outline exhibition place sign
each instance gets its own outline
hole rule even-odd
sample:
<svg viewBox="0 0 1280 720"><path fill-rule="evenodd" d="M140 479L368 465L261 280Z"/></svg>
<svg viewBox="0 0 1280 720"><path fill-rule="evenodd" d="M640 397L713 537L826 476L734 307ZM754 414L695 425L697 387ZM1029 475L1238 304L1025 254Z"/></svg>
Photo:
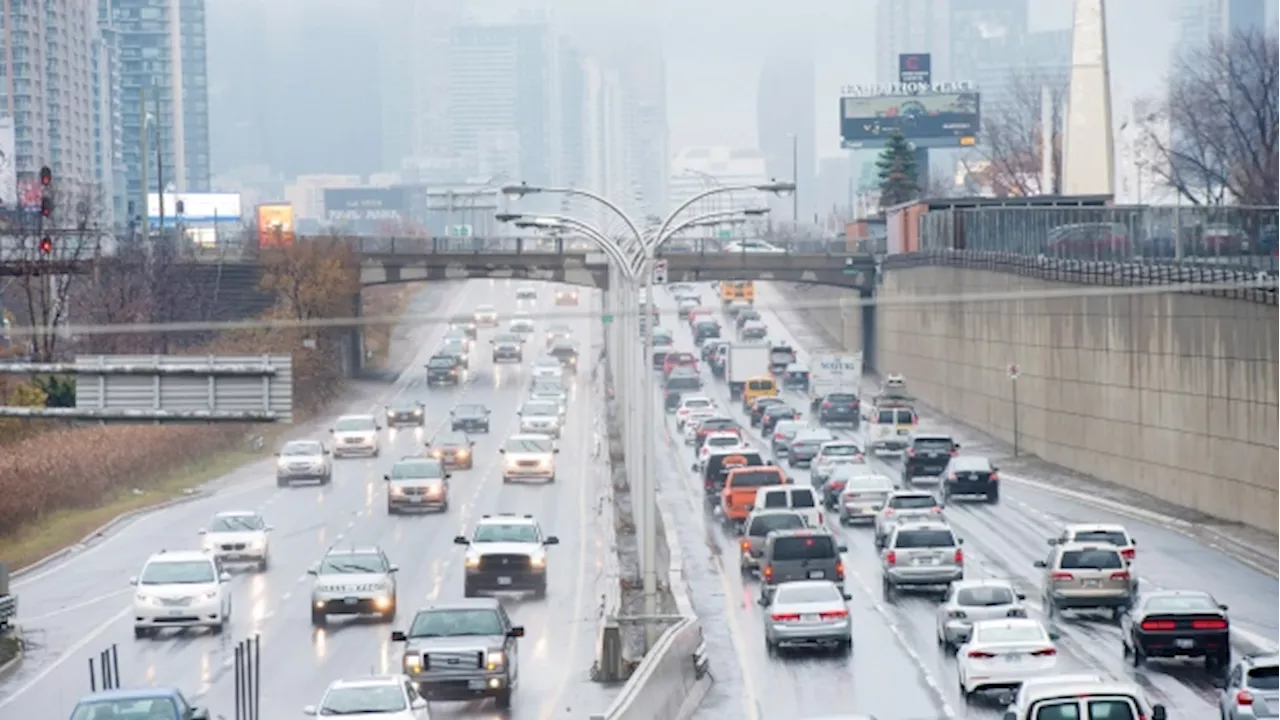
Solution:
<svg viewBox="0 0 1280 720"><path fill-rule="evenodd" d="M951 82L930 84L922 83L859 84L843 86L842 93L844 97L862 97L931 94L947 94L973 92L978 89L970 82Z"/></svg>

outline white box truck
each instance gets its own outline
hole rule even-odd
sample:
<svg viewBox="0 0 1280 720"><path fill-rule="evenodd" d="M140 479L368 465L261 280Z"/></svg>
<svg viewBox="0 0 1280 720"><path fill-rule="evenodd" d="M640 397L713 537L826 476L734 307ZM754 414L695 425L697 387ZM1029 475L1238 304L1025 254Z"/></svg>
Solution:
<svg viewBox="0 0 1280 720"><path fill-rule="evenodd" d="M730 391L730 399L736 401L741 398L746 381L752 377L769 375L771 346L767 344L733 344L728 348L725 373Z"/></svg>
<svg viewBox="0 0 1280 720"><path fill-rule="evenodd" d="M821 425L832 424L849 424L857 427L861 422L860 391L863 368L863 353L816 352L811 356L809 393L812 415Z"/></svg>

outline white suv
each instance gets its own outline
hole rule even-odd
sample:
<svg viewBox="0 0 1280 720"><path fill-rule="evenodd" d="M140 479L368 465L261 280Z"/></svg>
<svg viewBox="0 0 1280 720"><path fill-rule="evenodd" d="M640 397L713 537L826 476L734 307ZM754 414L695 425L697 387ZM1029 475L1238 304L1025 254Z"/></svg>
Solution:
<svg viewBox="0 0 1280 720"><path fill-rule="evenodd" d="M246 563L255 565L259 571L265 571L269 563L269 549L268 534L272 529L258 512L251 511L229 511L216 514L208 527L198 531L203 537L203 550L214 555L223 563Z"/></svg>
<svg viewBox="0 0 1280 720"><path fill-rule="evenodd" d="M521 434L511 436L499 451L504 457L502 475L504 484L515 479L541 479L550 482L555 482L556 468L555 456L559 451L552 437L538 434Z"/></svg>
<svg viewBox="0 0 1280 720"><path fill-rule="evenodd" d="M221 633L231 614L230 575L224 571L214 555L199 551L161 552L147 560L139 577L131 578L129 583L137 588L134 603L134 618L135 638L151 636L163 627L209 627L214 634Z"/></svg>
<svg viewBox="0 0 1280 720"><path fill-rule="evenodd" d="M381 427L373 415L346 415L338 418L330 432L334 438L333 454L334 458L352 455L365 455L376 457L380 454L380 442L379 433Z"/></svg>

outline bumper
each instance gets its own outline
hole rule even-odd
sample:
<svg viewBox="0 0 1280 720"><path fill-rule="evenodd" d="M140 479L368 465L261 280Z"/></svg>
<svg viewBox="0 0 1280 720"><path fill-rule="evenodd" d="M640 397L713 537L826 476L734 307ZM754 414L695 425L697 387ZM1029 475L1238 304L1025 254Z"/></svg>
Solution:
<svg viewBox="0 0 1280 720"><path fill-rule="evenodd" d="M580 303L578 297L574 296L558 296L556 299L556 305L569 306L576 306Z"/></svg>
<svg viewBox="0 0 1280 720"><path fill-rule="evenodd" d="M841 506L839 510L839 517L842 522L873 522L880 511L881 507L870 505L850 505L846 504Z"/></svg>
<svg viewBox="0 0 1280 720"><path fill-rule="evenodd" d="M547 582L545 569L537 570L519 570L514 569L498 571L490 570L467 570L465 577L465 583L471 590L488 591L526 591L537 590L545 588Z"/></svg>
<svg viewBox="0 0 1280 720"><path fill-rule="evenodd" d="M487 422L452 422L451 429L457 431L470 432L479 432L488 433L490 430L490 424Z"/></svg>
<svg viewBox="0 0 1280 720"><path fill-rule="evenodd" d="M454 455L446 455L435 458L440 460L445 469L470 469L474 467L474 457L470 453L464 456Z"/></svg>
<svg viewBox="0 0 1280 720"><path fill-rule="evenodd" d="M521 424L520 429L520 433L531 434L537 434L548 435L558 439L561 435L561 429L559 425L548 426L546 425L529 425Z"/></svg>
<svg viewBox="0 0 1280 720"><path fill-rule="evenodd" d="M931 462L908 462L904 468L904 472L908 477L927 476L937 476L942 474L945 470L947 466L946 462L935 463Z"/></svg>
<svg viewBox="0 0 1280 720"><path fill-rule="evenodd" d="M414 495L392 495L388 496L387 504L388 510L444 510L448 504L448 494L442 494L438 496Z"/></svg>
<svg viewBox="0 0 1280 720"><path fill-rule="evenodd" d="M302 481L321 480L328 476L328 470L323 468L313 468L305 470L278 469L276 474L277 480L288 481Z"/></svg>
<svg viewBox="0 0 1280 720"><path fill-rule="evenodd" d="M201 627L221 625L224 621L219 600L212 600L193 602L190 606L178 607L143 605L135 604L134 615L134 627L145 628L174 627Z"/></svg>
<svg viewBox="0 0 1280 720"><path fill-rule="evenodd" d="M247 546L242 549L225 550L218 548L212 549L209 551L226 564L247 563L256 563L267 559L269 554L267 547L256 548Z"/></svg>
<svg viewBox="0 0 1280 720"><path fill-rule="evenodd" d="M952 495L984 495L998 494L999 490L998 481L948 481L945 486L946 492Z"/></svg>
<svg viewBox="0 0 1280 720"><path fill-rule="evenodd" d="M950 566L942 567L895 567L887 570L884 575L890 583L896 586L931 586L946 585L964 578L964 567Z"/></svg>
<svg viewBox="0 0 1280 720"><path fill-rule="evenodd" d="M953 645L958 646L967 641L972 631L972 626L969 622L961 620L949 620L942 626L942 637L949 643Z"/></svg>
<svg viewBox="0 0 1280 720"><path fill-rule="evenodd" d="M522 362L523 358L522 353L514 352L495 352L492 356L492 361L496 363L501 362Z"/></svg>
<svg viewBox="0 0 1280 720"><path fill-rule="evenodd" d="M460 379L458 375L428 375L427 382L430 385L454 385L459 384Z"/></svg>
<svg viewBox="0 0 1280 720"><path fill-rule="evenodd" d="M424 415L419 414L415 415L397 415L393 416L389 415L386 419L386 424L390 427L394 427L404 425L422 425L424 422Z"/></svg>
<svg viewBox="0 0 1280 720"><path fill-rule="evenodd" d="M821 423L845 423L860 424L861 418L860 412L820 412L818 418Z"/></svg>
<svg viewBox="0 0 1280 720"><path fill-rule="evenodd" d="M554 467L544 467L530 468L514 466L508 466L503 468L503 477L510 479L552 479L556 476Z"/></svg>
<svg viewBox="0 0 1280 720"><path fill-rule="evenodd" d="M323 599L313 599L312 608L314 613L328 615L365 615L380 614L388 612L395 607L395 599L387 596L380 597L331 598Z"/></svg>
<svg viewBox="0 0 1280 720"><path fill-rule="evenodd" d="M1184 635L1172 633L1149 634L1139 632L1137 642L1145 656L1160 658L1191 657L1204 657L1228 652L1230 647L1228 633L1199 633L1189 632Z"/></svg>
<svg viewBox="0 0 1280 720"><path fill-rule="evenodd" d="M801 451L803 452L789 452L788 455L789 462L793 464L806 463L811 463L816 455L814 454Z"/></svg>
<svg viewBox="0 0 1280 720"><path fill-rule="evenodd" d="M971 669L962 682L965 690L970 693L981 690L1012 689L1021 685L1023 681L1035 677L1043 677L1052 673L1056 665L1056 660L1026 659L1016 662L1000 661L999 665L993 662L986 663L984 667Z"/></svg>
<svg viewBox="0 0 1280 720"><path fill-rule="evenodd" d="M348 443L344 442L335 445L332 452L334 457L367 455L371 455L377 451L378 447L377 443Z"/></svg>
<svg viewBox="0 0 1280 720"><path fill-rule="evenodd" d="M424 698L443 701L458 701L489 697L509 692L511 688L510 680L504 672L489 672L477 670L473 672L453 671L444 676L422 675L411 675L411 680Z"/></svg>
<svg viewBox="0 0 1280 720"><path fill-rule="evenodd" d="M838 644L852 641L851 623L846 619L841 621L831 622L803 623L767 623L765 629L766 636L771 643L778 645Z"/></svg>
<svg viewBox="0 0 1280 720"><path fill-rule="evenodd" d="M1061 609L1095 609L1128 607L1132 601L1132 596L1130 592L1115 592L1093 593L1052 591L1051 599L1055 606Z"/></svg>

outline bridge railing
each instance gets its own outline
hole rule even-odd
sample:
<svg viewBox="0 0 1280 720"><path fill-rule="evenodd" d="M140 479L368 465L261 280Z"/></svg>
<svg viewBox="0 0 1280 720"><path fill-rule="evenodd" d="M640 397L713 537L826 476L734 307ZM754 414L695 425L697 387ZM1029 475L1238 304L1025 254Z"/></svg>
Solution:
<svg viewBox="0 0 1280 720"><path fill-rule="evenodd" d="M464 255L468 254L541 255L585 255L600 252L594 243L588 239L569 236L563 237L484 237L462 238L435 237L358 237L353 239L359 253L365 255ZM792 254L845 256L858 254L847 250L844 239L818 240L776 240L760 238L777 249L769 254ZM731 251L725 249L727 244L744 239L725 240L706 238L677 238L664 246L658 254L664 256L703 254L723 255ZM744 245L738 252L746 256L754 256L760 253Z"/></svg>

